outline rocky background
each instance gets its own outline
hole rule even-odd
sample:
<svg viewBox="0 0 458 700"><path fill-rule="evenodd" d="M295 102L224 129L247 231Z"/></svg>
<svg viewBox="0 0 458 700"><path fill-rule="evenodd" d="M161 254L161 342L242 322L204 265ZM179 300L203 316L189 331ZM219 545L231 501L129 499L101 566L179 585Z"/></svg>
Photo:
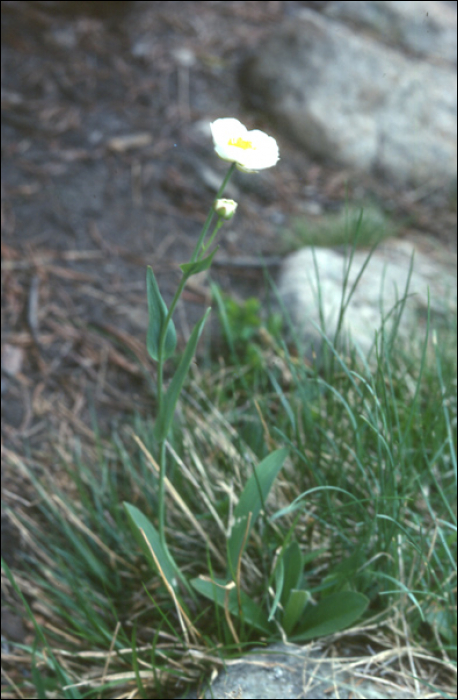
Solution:
<svg viewBox="0 0 458 700"><path fill-rule="evenodd" d="M388 258L404 266L414 248L428 259L428 283L440 280L440 295L447 292L456 264L456 3L426 2L112 2L2 2L2 407L5 436L17 445L25 438L41 443L54 421L52 407L60 406L70 423L87 420L87 393L96 385L96 401L102 415L148 404L141 366L150 369L143 345L146 325L145 265L152 264L166 299L171 297L179 277L178 264L188 258L226 166L213 154L208 122L220 116L237 116L251 128L261 128L277 137L282 158L277 168L255 175L236 173L227 194L239 200L238 216L225 228L213 273L214 280L240 298L263 294L263 258L273 278L286 286L282 294L297 324L317 312L300 301L311 296L301 275L309 264L300 253L293 274L290 259L280 272L288 231L299 216L306 226L345 209L346 202L373 202L400 225L401 241L388 242L387 253L378 254L378 270ZM193 278L177 311L176 321L185 337L210 302L208 280ZM338 276L331 284L329 318L341 283ZM371 295L363 290L359 298L376 297L380 285L373 283ZM321 270L334 269L332 249ZM399 288L403 290L405 276L399 271ZM377 321L370 307L363 315ZM427 287L420 281L423 305Z"/></svg>

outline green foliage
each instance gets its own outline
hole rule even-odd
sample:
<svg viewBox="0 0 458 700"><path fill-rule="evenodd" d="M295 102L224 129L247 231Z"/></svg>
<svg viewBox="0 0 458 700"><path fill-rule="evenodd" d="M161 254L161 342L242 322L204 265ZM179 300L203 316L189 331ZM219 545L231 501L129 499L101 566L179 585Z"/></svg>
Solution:
<svg viewBox="0 0 458 700"><path fill-rule="evenodd" d="M270 490L286 458L288 450L284 448L275 451L268 455L257 467L247 482L240 497L234 512L235 521L227 545L229 571L234 578L238 562L243 553L243 550L252 528L266 500Z"/></svg>
<svg viewBox="0 0 458 700"><path fill-rule="evenodd" d="M275 628L271 622L275 613L285 633L289 636L296 630L296 638L307 639L335 632L353 623L364 613L369 601L364 595L342 591L331 595L319 604L312 606L313 612L307 606L312 597L309 590L295 588L301 581L304 561L297 543L293 541L280 557L278 562L276 579L278 586L276 600L269 616L241 589L234 590L232 582L238 580L239 563L246 545L250 533L287 455L287 450L283 449L272 453L260 463L248 481L241 495L234 513L234 523L228 542L228 560L230 575L227 579L211 580L194 579L190 582L200 593L244 622L270 635L275 635ZM277 606L280 597L282 601L282 614Z"/></svg>
<svg viewBox="0 0 458 700"><path fill-rule="evenodd" d="M36 633L36 639L33 645L32 652L32 675L34 683L38 693L37 697L42 698L48 698L47 691L53 692L56 687L60 689L65 688L60 697L70 700L80 697L76 689L71 687L71 677L62 665L60 664L48 642L41 627L21 591L10 569L2 557L1 560L1 567L9 581L16 594L22 602L28 618L32 623ZM55 678L49 679L38 666L37 659L41 661L41 668L43 668L43 662ZM37 652L38 641L43 645L46 653Z"/></svg>
<svg viewBox="0 0 458 700"><path fill-rule="evenodd" d="M221 297L225 310L225 316L227 320L225 331L228 337L235 346L245 344L253 339L261 325L260 312L260 301L255 298L249 298L243 302L238 302L228 295L221 293Z"/></svg>
<svg viewBox="0 0 458 700"><path fill-rule="evenodd" d="M213 298L216 302L218 315L223 331L225 343L232 362L236 365L244 368L244 376L242 383L246 391L252 391L253 386L259 384L264 385L266 380L265 367L265 352L272 349L281 337L283 321L280 313L272 313L268 315L267 319L263 321L260 299L251 297L241 303L229 295L224 293L217 285L211 284Z"/></svg>
<svg viewBox="0 0 458 700"><path fill-rule="evenodd" d="M369 203L362 205L347 204L340 213L326 213L317 217L298 217L293 220L291 231L284 232L282 239L285 253L305 246L326 247L334 247L347 245L353 239L355 231L358 227L358 237L357 246L368 248L386 238L397 235L399 227L389 220L380 207L374 203ZM362 209L364 209L364 216L362 222L358 223Z"/></svg>
<svg viewBox="0 0 458 700"><path fill-rule="evenodd" d="M342 591L323 598L316 606L308 605L295 627L291 642L305 642L317 637L332 634L349 626L359 619L365 611L369 602L366 596L356 592Z"/></svg>
<svg viewBox="0 0 458 700"><path fill-rule="evenodd" d="M173 602L140 530L144 532L184 612L203 635L210 655L215 645L223 645L225 656L234 653L230 620L242 646L260 639L277 639L280 625L289 640L300 643L337 631L377 613L389 626L389 610L402 608L410 637L435 653L456 657L456 350L455 327L432 343L405 348L379 338L377 355L370 367L336 354L334 374L325 379L293 357L285 356L291 378L286 385L267 368L269 386L253 396L259 409L218 388L220 382L233 387L233 370L215 378L215 367L196 385L187 378L179 424L173 434L173 447L184 461L170 464L169 477L207 536L207 542L177 507L173 509L173 526L170 530L170 555L162 549L157 529L157 478L141 451L136 452L128 435L114 434L110 450L100 447L98 464L75 457L71 474L78 496L65 499L50 481L45 488L32 469L26 472L36 489L46 526L33 532L33 551L46 553L45 566L34 560L26 563L44 606L50 601L64 633L56 638L59 649L65 648L65 634L82 641L78 648L103 651L110 644L115 619L122 623L114 646L118 653L128 648L132 633L129 609L138 615L137 649L128 668L139 668L146 694L155 684L144 676L146 668L158 668L158 659L151 650L150 627L174 636L177 654L188 645ZM46 650L41 637L35 653L34 679L42 698L72 681L59 666L43 666ZM233 516L235 523L229 535L233 576L228 575L228 562L219 562L215 554L225 552L226 536L215 523L219 517L225 526ZM143 443L154 453L151 423L138 419L134 429ZM250 444L254 430L261 438L257 446L266 455L253 471ZM194 454L202 469L197 488L183 468L191 467ZM176 657L164 662L160 673L176 668ZM228 498L226 485L235 483L238 499ZM140 605L141 581L151 597ZM210 512L202 496L208 488L212 492ZM127 492L135 506L118 507ZM116 669L125 671L126 656L120 657ZM160 683L152 696L165 697ZM109 546L109 553L100 548L101 541ZM132 530L138 546L132 548ZM254 512L248 529L247 515Z"/></svg>
<svg viewBox="0 0 458 700"><path fill-rule="evenodd" d="M123 505L128 517L129 524L139 547L152 569L165 577L172 588L175 588L177 584L177 565L165 550L160 540L158 533L147 517L137 508L131 504L124 502ZM157 564L151 553L152 549L157 560Z"/></svg>
<svg viewBox="0 0 458 700"><path fill-rule="evenodd" d="M242 302L237 301L228 294L224 293L216 284L212 284L212 293L217 304L219 317L222 324L224 333L229 346L238 349L245 347L257 338L260 328L265 328L275 339L280 336L282 325L281 315L277 313L270 314L265 322L262 320L261 309L261 301L257 298L251 297ZM242 355L241 360L245 359Z"/></svg>
<svg viewBox="0 0 458 700"><path fill-rule="evenodd" d="M275 625L271 622L275 614L287 635L295 634L295 638L306 639L335 632L355 622L363 613L369 602L365 595L341 591L330 595L325 599L329 602L312 606L313 614L307 606L312 597L310 591L296 588L301 581L304 561L297 543L293 541L283 552L278 561L276 579L278 586L277 603L269 614L239 587L240 562L248 543L251 532L288 454L288 450L283 448L270 453L256 468L243 489L234 512L234 523L227 542L228 576L224 579L210 579L194 578L190 582L194 589L237 618L242 622L270 636L275 636ZM178 576L182 578L182 573L164 548L156 531L145 516L134 506L123 503L139 545L153 568L167 578L170 588L176 588ZM281 609L277 606L280 598L282 602Z"/></svg>
<svg viewBox="0 0 458 700"><path fill-rule="evenodd" d="M189 371L189 368L194 356L197 344L207 318L211 310L209 307L201 320L197 323L192 332L178 366L171 381L161 406L160 405L154 432L154 436L158 442L163 441L166 437L170 429L176 405L184 383Z"/></svg>
<svg viewBox="0 0 458 700"><path fill-rule="evenodd" d="M152 268L148 265L147 272L147 293L149 320L147 332L147 349L148 353L153 360L158 361L160 354L160 340L164 327L168 312L167 307L160 293ZM177 340L175 327L172 319L170 319L164 339L163 360L166 360L172 356L175 350Z"/></svg>
<svg viewBox="0 0 458 700"><path fill-rule="evenodd" d="M76 458L68 473L72 486L67 497L50 478L45 487L32 468L20 467L35 489L44 526L30 528L31 516L18 517L33 546L26 562L25 590L36 591L59 649L75 651L71 666L58 660L24 597L20 597L37 633L37 643L30 647L32 678L39 697L77 697L72 682L91 667L85 697L121 695L118 678L130 677L130 693L163 698L166 675L175 698L177 676L188 676L182 665L196 643L199 661L220 652L222 660L255 642L278 639L280 634L297 643L334 633L376 614L388 630L392 613L402 610L406 643L430 650L431 658L456 659L456 327L429 335L429 320L422 343L401 344L396 336L402 320L403 299L398 305L391 335L381 328L372 357L367 360L339 352L336 341L326 340L330 363L312 367L280 341L281 318L262 319L260 302L254 298L240 304L213 287L228 349L217 367L201 371L199 385L189 378L189 369L208 312L194 329L166 393L160 391L155 425L137 418L134 444L130 434L115 432L109 446L96 440L97 460ZM157 362L160 389L163 363L175 350L176 337L173 325L163 328L168 312L150 268L147 278L149 308L148 351ZM96 656L87 664L88 651L104 656L109 646L113 680L91 686ZM182 266L183 278L171 312L188 276L209 267L213 254ZM168 498L169 528L161 524L161 507ZM343 289L342 318L349 298ZM173 412L181 396L180 420ZM165 634L173 641L157 647ZM393 639L400 637L396 618Z"/></svg>
<svg viewBox="0 0 458 700"><path fill-rule="evenodd" d="M180 267L186 279L194 275L209 269L211 265L218 248L216 248L206 257L193 262L181 264Z"/></svg>
<svg viewBox="0 0 458 700"><path fill-rule="evenodd" d="M268 623L267 617L262 607L257 604L243 591L237 591L235 587L228 589L226 580L216 578L210 581L197 578L190 581L194 588L202 595L213 602L220 607L229 611L231 615L240 618L243 622L261 632L270 636L275 635L275 625Z"/></svg>

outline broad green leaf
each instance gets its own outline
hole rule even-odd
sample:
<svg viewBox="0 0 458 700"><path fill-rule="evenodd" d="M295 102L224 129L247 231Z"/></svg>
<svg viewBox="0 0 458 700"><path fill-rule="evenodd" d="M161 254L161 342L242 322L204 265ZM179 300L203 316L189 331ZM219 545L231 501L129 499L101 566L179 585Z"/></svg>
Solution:
<svg viewBox="0 0 458 700"><path fill-rule="evenodd" d="M193 275L206 270L209 269L212 263L214 256L219 248L217 248L205 258L198 260L194 262L181 264L180 267L186 279Z"/></svg>
<svg viewBox="0 0 458 700"><path fill-rule="evenodd" d="M348 627L361 617L369 603L368 598L362 594L351 591L341 591L324 598L316 605L308 605L299 624L290 640L292 642L303 642L321 636L329 635Z"/></svg>
<svg viewBox="0 0 458 700"><path fill-rule="evenodd" d="M143 530L149 543L157 558L160 566L165 577L174 590L176 589L177 571L177 567L173 565L173 561L166 553L163 548L157 531L145 515L136 507L126 502L122 502L128 517L131 528L135 538L145 557L154 571L157 571L157 567L146 542L140 531Z"/></svg>
<svg viewBox="0 0 458 700"><path fill-rule="evenodd" d="M296 590L291 590L289 598L285 607L284 608L284 613L282 621L282 626L286 634L289 635L301 617L307 604L311 597L310 591L302 590Z"/></svg>
<svg viewBox="0 0 458 700"><path fill-rule="evenodd" d="M363 564L365 559L365 552L363 547L355 550L350 556L342 560L335 566L331 570L329 575L330 579L334 579L342 582L346 580L352 580L358 570L359 571Z"/></svg>
<svg viewBox="0 0 458 700"><path fill-rule="evenodd" d="M281 600L282 604L286 605L292 590L297 588L299 584L304 565L303 558L299 545L294 539L284 552L282 558L284 566L284 582Z"/></svg>
<svg viewBox="0 0 458 700"><path fill-rule="evenodd" d="M181 359L180 363L172 379L165 395L161 411L157 417L156 423L154 429L154 438L160 442L166 438L172 422L175 409L181 390L189 370L190 365L195 353L197 344L206 320L211 309L209 307L203 317L193 330Z"/></svg>
<svg viewBox="0 0 458 700"><path fill-rule="evenodd" d="M287 448L282 448L271 453L255 468L255 472L247 481L234 512L235 521L227 544L228 554L229 571L234 575L241 552L246 533L245 546L251 530L269 493L275 479L282 467L288 453ZM248 515L252 513L248 533L247 531Z"/></svg>
<svg viewBox="0 0 458 700"><path fill-rule="evenodd" d="M191 579L191 585L202 595L208 599L215 602L224 609L226 604L232 616L239 617L239 609L237 591L235 587L230 591L228 597L224 588L221 588L227 583L222 579L215 578L214 581L206 581L199 578ZM257 629L267 634L273 634L277 628L272 622L270 625L262 608L249 598L245 592L241 591L241 601L243 618L244 622Z"/></svg>
<svg viewBox="0 0 458 700"><path fill-rule="evenodd" d="M168 312L167 307L160 293L152 268L148 265L147 272L147 294L149 319L147 333L147 351L151 358L156 361L159 359L159 349L160 337ZM177 339L175 327L172 319L170 319L164 341L163 360L166 360L172 356L175 350Z"/></svg>
<svg viewBox="0 0 458 700"><path fill-rule="evenodd" d="M454 635L454 631L453 627L450 623L450 616L445 606L437 602L435 602L425 613L425 619L431 626L431 628L437 630L445 639L449 644L453 644ZM456 649L456 642L455 647Z"/></svg>

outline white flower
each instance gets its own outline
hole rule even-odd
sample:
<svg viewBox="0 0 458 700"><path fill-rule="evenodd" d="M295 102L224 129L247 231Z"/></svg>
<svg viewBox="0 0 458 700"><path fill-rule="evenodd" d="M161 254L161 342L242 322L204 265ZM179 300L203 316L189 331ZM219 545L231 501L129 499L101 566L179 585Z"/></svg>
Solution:
<svg viewBox="0 0 458 700"><path fill-rule="evenodd" d="M217 215L226 220L231 219L234 215L238 205L234 200L226 199L216 199L214 205L215 211Z"/></svg>
<svg viewBox="0 0 458 700"><path fill-rule="evenodd" d="M234 118L220 118L210 124L215 150L218 156L224 160L231 162L235 162L238 169L247 172L254 172L274 166L279 159L279 150L275 139L259 130L248 131L242 123Z"/></svg>

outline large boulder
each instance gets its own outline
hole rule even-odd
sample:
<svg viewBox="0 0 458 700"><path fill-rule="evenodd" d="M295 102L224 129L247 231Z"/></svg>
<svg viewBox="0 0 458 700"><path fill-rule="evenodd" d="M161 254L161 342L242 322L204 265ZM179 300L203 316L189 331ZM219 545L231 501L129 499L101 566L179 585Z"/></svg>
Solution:
<svg viewBox="0 0 458 700"><path fill-rule="evenodd" d="M272 116L281 130L317 157L331 159L365 172L383 173L401 182L426 183L435 180L442 184L456 180L456 113L457 109L456 76L456 11L442 3L345 2L328 4L326 15L305 9L279 26L243 65L240 74L241 86L250 105ZM403 5L422 5L420 23L424 24L423 33L410 32L412 18Z"/></svg>
<svg viewBox="0 0 458 700"><path fill-rule="evenodd" d="M367 30L383 44L391 45L399 50L411 55L421 56L436 63L444 63L457 66L457 27L456 2L448 3L417 0L406 2L402 0L349 0L341 2L329 2L324 10L327 16L359 27L360 30Z"/></svg>

